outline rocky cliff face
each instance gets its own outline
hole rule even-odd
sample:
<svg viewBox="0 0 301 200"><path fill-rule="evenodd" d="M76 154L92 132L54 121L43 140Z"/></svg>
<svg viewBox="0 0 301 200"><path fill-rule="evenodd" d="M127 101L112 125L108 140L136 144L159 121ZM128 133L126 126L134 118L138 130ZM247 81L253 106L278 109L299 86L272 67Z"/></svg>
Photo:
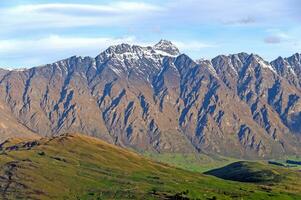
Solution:
<svg viewBox="0 0 301 200"><path fill-rule="evenodd" d="M299 153L301 149L300 133L301 119L300 87L301 75L301 67L300 54L296 54L289 58L279 58L269 64L257 55L243 53L226 56L219 56L209 61L205 60L195 61L180 52L171 42L162 40L153 47L143 47L124 44L110 47L95 58L87 57L73 57L51 64L20 71L0 70L0 116L1 138L30 135L54 135L69 132L77 132L101 138L112 143L141 150L164 152L205 152L238 157L272 157L288 154Z"/></svg>

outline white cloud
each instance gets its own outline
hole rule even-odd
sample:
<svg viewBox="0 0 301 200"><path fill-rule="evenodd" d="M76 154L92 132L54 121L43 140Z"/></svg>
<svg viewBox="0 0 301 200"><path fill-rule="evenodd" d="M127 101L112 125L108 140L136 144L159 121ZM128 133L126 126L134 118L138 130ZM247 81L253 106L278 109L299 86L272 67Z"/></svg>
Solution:
<svg viewBox="0 0 301 200"><path fill-rule="evenodd" d="M160 7L153 5L141 2L117 2L109 4L103 5L81 4L54 3L52 4L38 4L24 5L16 6L8 11L15 12L25 12L48 13L54 13L75 14L81 13L90 14L90 13L94 14L111 13L117 14L119 13L123 14L127 12L133 12L131 11L140 12L149 12L160 11L161 9Z"/></svg>
<svg viewBox="0 0 301 200"><path fill-rule="evenodd" d="M112 45L124 43L139 45L144 46L152 46L153 44L142 42L138 40L133 36L124 37L120 38L100 37L62 37L58 35L50 35L50 36L38 39L26 40L0 40L0 57L12 55L32 56L44 54L50 54L50 55L62 53L67 56L77 55L86 56L86 55L93 56ZM207 48L216 47L216 45L208 44L207 43L194 40L186 41L171 41L182 51L198 51L202 49Z"/></svg>
<svg viewBox="0 0 301 200"><path fill-rule="evenodd" d="M66 58L74 55L83 56L90 56L94 57L110 46L123 43L134 44L144 46L153 46L157 41L152 44L143 42L132 36L119 38L107 37L64 37L57 35L50 35L50 36L38 39L22 39L0 40L0 64L3 67L9 67L11 62L18 63L22 63L22 65L12 67L30 67L53 62L57 60ZM197 52L205 48L216 47L213 45L198 41L192 40L186 40L184 41L172 41L183 53L192 52Z"/></svg>
<svg viewBox="0 0 301 200"><path fill-rule="evenodd" d="M295 46L296 43L298 43L299 34L295 35L295 34L293 30L287 30L283 31L278 29L269 29L265 31L269 34L264 38L264 42L268 44L283 44L287 46L291 46L291 47Z"/></svg>
<svg viewBox="0 0 301 200"><path fill-rule="evenodd" d="M207 23L223 24L228 25L235 24L233 25L242 24L246 25L251 24L263 24L271 26L273 22L287 21L288 22L297 17L291 14L294 9L294 0L254 0L250 1L242 0L195 0L178 0L176 1L169 1L168 7L169 13L167 15L173 14L173 18L169 19L176 19L181 22L198 24Z"/></svg>
<svg viewBox="0 0 301 200"><path fill-rule="evenodd" d="M264 38L264 42L268 44L277 44L281 43L283 39L281 37L270 35L272 36L266 36L268 37Z"/></svg>
<svg viewBox="0 0 301 200"><path fill-rule="evenodd" d="M278 24L282 21L291 22L293 18L300 17L300 14L295 14L296 7L295 0L255 0L251 2L243 0L231 0L227 1L223 0L167 0L160 3L148 3L141 1L124 1L120 0L112 3L92 4L75 4L61 3L39 4L23 4L0 9L0 22L1 32L11 32L23 30L35 30L59 28L96 27L127 27L125 28L135 27L138 29L142 27L161 27L160 30L164 31L165 27L175 26L179 27L191 25L196 26L204 24L245 25L261 24L271 26L274 24Z"/></svg>
<svg viewBox="0 0 301 200"><path fill-rule="evenodd" d="M7 67L12 62L22 63L22 66L13 66L16 67L28 67L53 62L59 59L63 59L69 57L73 55L86 56L95 56L108 47L112 45L123 43L138 43L134 37L113 38L105 37L96 37L92 38L78 37L63 37L56 35L51 35L51 36L39 39L33 40L0 40L0 64Z"/></svg>
<svg viewBox="0 0 301 200"><path fill-rule="evenodd" d="M65 37L61 37L56 35L52 35L45 38L34 40L4 40L0 41L0 54L23 53L27 53L24 51L33 52L31 53L39 52L44 51L42 52L55 51L65 51L69 50L78 51L84 51L93 49L97 48L98 49L102 49L107 47L113 45L125 42L129 43L133 43L136 39L134 37L116 38L109 38L101 37L97 38Z"/></svg>
<svg viewBox="0 0 301 200"><path fill-rule="evenodd" d="M64 3L46 4L40 4L18 5L17 6L0 9L1 14L0 19L0 26L3 31L13 31L23 29L60 28L91 26L125 26L136 20L141 20L152 14L163 11L163 7L141 2L125 2L116 2L108 4L99 4L95 5L91 4L68 4Z"/></svg>
<svg viewBox="0 0 301 200"><path fill-rule="evenodd" d="M284 42L288 42L290 38L290 36L286 33L285 33L278 29L269 29L265 31L269 34L264 38L264 42L268 44L279 44Z"/></svg>
<svg viewBox="0 0 301 200"><path fill-rule="evenodd" d="M216 45L207 43L215 36L220 48L227 52L232 49L232 44L237 49L248 49L254 44L249 44L247 36L242 35L244 30L236 27L227 27L239 25L251 26L250 35L254 30L254 38L262 44L262 38L266 38L266 42L273 43L281 41L281 45L287 46L288 51L292 51L292 45L295 49L300 50L300 28L296 24L296 20L300 23L301 16L299 11L300 0L253 0L252 2L243 0L179 0L151 1L120 0L109 3L98 3L94 4L86 3L17 4L10 7L0 7L0 65L16 64L30 66L51 62L74 55L87 55L94 56L102 49L114 44L123 42L141 44L139 40L134 37L124 37L116 38L116 36L123 36L125 30L131 30L129 35L134 35L144 40L152 40L158 36L167 38L171 37L175 39L175 43L183 53L208 54L207 50L214 54ZM264 29L272 27L286 29L296 28L288 33L272 32L256 34ZM109 37L95 37L96 34L107 35L110 33ZM236 45L238 37L245 41ZM204 37L205 41L199 41L198 35ZM64 38L57 35L65 35ZM56 35L48 36L53 33Z"/></svg>
<svg viewBox="0 0 301 200"><path fill-rule="evenodd" d="M208 44L203 42L197 41L193 41L193 40L191 41L173 41L174 44L182 51L199 51L205 48L217 47L215 46L217 45Z"/></svg>
<svg viewBox="0 0 301 200"><path fill-rule="evenodd" d="M21 5L8 9L8 12L15 13L21 12L22 13L31 12L43 14L44 13L61 13L67 11L68 15L70 11L79 12L112 12L117 10L112 7L103 5L97 6L95 6L87 4L61 4L58 3L54 4L41 4Z"/></svg>

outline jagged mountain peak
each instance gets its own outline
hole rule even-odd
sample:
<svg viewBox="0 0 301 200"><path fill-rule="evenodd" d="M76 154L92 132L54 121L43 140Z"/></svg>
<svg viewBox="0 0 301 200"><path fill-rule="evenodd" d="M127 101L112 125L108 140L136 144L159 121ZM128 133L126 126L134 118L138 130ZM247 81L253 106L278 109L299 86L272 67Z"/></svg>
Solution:
<svg viewBox="0 0 301 200"><path fill-rule="evenodd" d="M282 56L278 56L274 61L279 60L277 61L281 61L285 60ZM273 62L273 61L272 60L272 62Z"/></svg>
<svg viewBox="0 0 301 200"><path fill-rule="evenodd" d="M23 68L25 67L21 68L16 68L4 67L0 67L0 71L8 72L6 71L13 72L20 72L25 71L29 68Z"/></svg>
<svg viewBox="0 0 301 200"><path fill-rule="evenodd" d="M240 52L242 53L232 54L230 55L231 59L235 59L239 60L244 61L251 55L249 54L244 52Z"/></svg>
<svg viewBox="0 0 301 200"><path fill-rule="evenodd" d="M137 79L147 79L148 83L154 72L161 69L162 67L163 60L167 57L173 58L178 56L178 49L172 44L166 41L162 41L153 47L149 46L142 46L126 44L125 43L111 46L104 51L96 57L96 63L106 63L109 67L111 69L119 76L123 75L127 75L127 76L135 74L137 75Z"/></svg>
<svg viewBox="0 0 301 200"><path fill-rule="evenodd" d="M290 84L295 86L299 88L300 86L300 78L301 60L299 59L298 61L298 57L300 58L300 54L297 53L288 58L284 58L280 56L276 59L271 62L271 65L274 67L278 74L279 75L286 79L287 79Z"/></svg>
<svg viewBox="0 0 301 200"><path fill-rule="evenodd" d="M242 52L241 53L226 55L221 55L217 56L211 60L211 62L213 65L213 66L217 72L222 72L222 74L225 70L226 72L231 74L231 76L236 76L242 68L246 61L250 56L249 54Z"/></svg>
<svg viewBox="0 0 301 200"><path fill-rule="evenodd" d="M133 46L129 44L125 43L120 44L111 46L108 48L107 48L105 52L110 53L115 53L120 54L128 52L133 52L133 50L137 49L141 49L142 47L139 48L139 46Z"/></svg>
<svg viewBox="0 0 301 200"><path fill-rule="evenodd" d="M196 59L195 62L198 63L198 64L203 62L207 60L204 58L198 58L200 59Z"/></svg>
<svg viewBox="0 0 301 200"><path fill-rule="evenodd" d="M243 57L246 58L248 57L253 54L249 54L245 52L241 52L239 53L232 54L226 55L222 54L215 57L212 59L219 58L234 58L232 57L239 58ZM255 55L254 53L253 55Z"/></svg>
<svg viewBox="0 0 301 200"><path fill-rule="evenodd" d="M272 61L271 60L271 65L275 67L275 66L284 65L289 65L289 63L288 63L286 58L284 58L281 56L278 57L278 58Z"/></svg>
<svg viewBox="0 0 301 200"><path fill-rule="evenodd" d="M250 60L251 59L260 60L265 60L263 58L256 54L252 53L249 55Z"/></svg>
<svg viewBox="0 0 301 200"><path fill-rule="evenodd" d="M103 52L100 54L105 54L109 55L116 54L122 54L128 52L133 52L133 49L131 45L130 44L122 43L123 44L113 45L109 47Z"/></svg>
<svg viewBox="0 0 301 200"><path fill-rule="evenodd" d="M297 64L297 62L301 63L301 54L299 53L295 53L295 54L288 58L286 59L292 62L296 62Z"/></svg>
<svg viewBox="0 0 301 200"><path fill-rule="evenodd" d="M241 52L241 53L225 55L219 55L213 58L211 61L215 63L217 62L232 63L233 63L233 64L238 62L243 63L250 57L250 54L244 53L246 52Z"/></svg>
<svg viewBox="0 0 301 200"><path fill-rule="evenodd" d="M265 69L267 69L273 72L273 73L277 73L271 64L258 55L252 53L247 59L247 64L250 66L257 66L261 67Z"/></svg>
<svg viewBox="0 0 301 200"><path fill-rule="evenodd" d="M180 55L176 57L175 62L179 62L188 63L195 65L197 64L194 60L187 55L185 54L180 54Z"/></svg>
<svg viewBox="0 0 301 200"><path fill-rule="evenodd" d="M152 47L150 46L142 47L144 46L132 45L124 43L116 45L111 46L104 51L99 55L96 58L106 59L111 58L116 58L120 60L129 59L133 59L137 60L143 58L150 58L154 59L159 60L166 56L170 57L174 57L179 55L180 54L178 48L169 41L165 40L161 40L161 41Z"/></svg>
<svg viewBox="0 0 301 200"><path fill-rule="evenodd" d="M217 60L226 59L229 57L225 55L219 55L215 57L211 60Z"/></svg>
<svg viewBox="0 0 301 200"><path fill-rule="evenodd" d="M248 62L246 63L256 63L254 64L263 63L267 63L267 61L265 61L262 57L258 56L260 55L254 54L253 53L249 55L246 61Z"/></svg>
<svg viewBox="0 0 301 200"><path fill-rule="evenodd" d="M295 53L293 56L300 58L301 58L301 53Z"/></svg>
<svg viewBox="0 0 301 200"><path fill-rule="evenodd" d="M160 51L164 52L173 56L176 56L180 54L180 52L178 48L170 41L162 39L156 44L155 44L153 48L158 51Z"/></svg>

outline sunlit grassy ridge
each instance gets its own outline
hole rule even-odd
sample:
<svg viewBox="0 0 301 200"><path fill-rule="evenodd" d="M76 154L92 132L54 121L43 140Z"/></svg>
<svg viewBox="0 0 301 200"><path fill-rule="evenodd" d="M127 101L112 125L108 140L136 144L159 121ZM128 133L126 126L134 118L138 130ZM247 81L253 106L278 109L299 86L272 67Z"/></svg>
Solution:
<svg viewBox="0 0 301 200"><path fill-rule="evenodd" d="M0 199L174 199L172 198L184 199L266 199L272 196L275 199L301 199L301 194L287 188L274 188L267 190L263 186L247 183L240 183L224 180L194 172L187 171L164 164L155 162L130 151L108 144L100 140L78 135L67 135L48 139L44 139L29 143L7 144L3 148L0 157Z"/></svg>

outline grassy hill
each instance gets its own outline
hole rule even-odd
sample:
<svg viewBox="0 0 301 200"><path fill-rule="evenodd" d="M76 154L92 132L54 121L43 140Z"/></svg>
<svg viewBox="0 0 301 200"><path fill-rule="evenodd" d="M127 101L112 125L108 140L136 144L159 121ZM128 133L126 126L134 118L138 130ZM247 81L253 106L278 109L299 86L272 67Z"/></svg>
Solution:
<svg viewBox="0 0 301 200"><path fill-rule="evenodd" d="M204 174L208 174L216 176L224 179L245 182L263 183L272 182L281 182L284 178L281 173L274 169L270 166L265 165L261 163L255 162L239 161L241 162L238 162L232 163L224 167L208 171Z"/></svg>
<svg viewBox="0 0 301 200"><path fill-rule="evenodd" d="M258 184L268 186L267 188L274 191L289 191L301 194L301 171L292 170L284 167L270 165L263 162L238 161L240 162L235 162L223 167L216 169L211 170L204 173L211 175L227 180L255 183Z"/></svg>
<svg viewBox="0 0 301 200"><path fill-rule="evenodd" d="M79 135L65 135L52 138L46 138L29 142L15 141L10 141L0 145L0 199L257 199L301 199L301 192L298 190L293 190L295 185L285 185L289 188L275 186L269 186L269 189L262 185L247 183L240 183L224 180L210 176L204 175L200 173L188 171L150 160L130 151L106 143L97 139Z"/></svg>
<svg viewBox="0 0 301 200"><path fill-rule="evenodd" d="M167 153L147 152L143 152L142 155L148 158L158 161L158 162L167 163L173 166L174 166L190 171L196 172L200 172L202 173L215 168L219 168L239 160L234 158L219 156L221 155L209 155L202 153Z"/></svg>

